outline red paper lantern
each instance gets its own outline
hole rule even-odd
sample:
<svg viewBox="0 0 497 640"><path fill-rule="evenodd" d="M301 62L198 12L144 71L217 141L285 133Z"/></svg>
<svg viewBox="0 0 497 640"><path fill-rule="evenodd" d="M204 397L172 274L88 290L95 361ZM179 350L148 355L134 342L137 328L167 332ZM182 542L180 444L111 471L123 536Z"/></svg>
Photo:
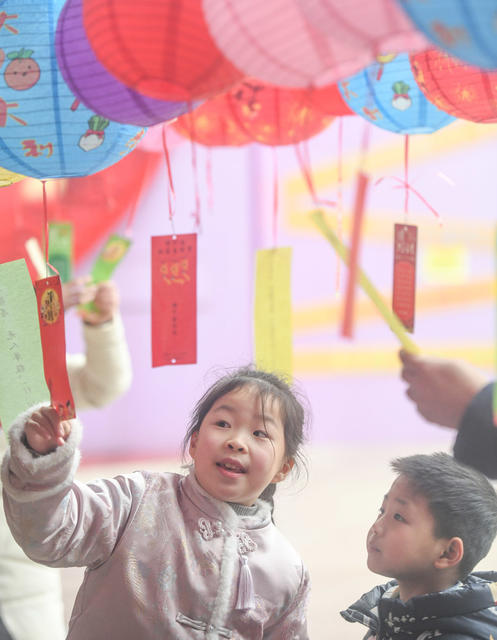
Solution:
<svg viewBox="0 0 497 640"><path fill-rule="evenodd" d="M242 78L242 74L226 59L213 42L204 19L201 0L148 0L142 3L135 0L83 0L83 20L87 36L94 52L105 68L124 84L147 96L163 100L188 101L203 99L224 91Z"/></svg>
<svg viewBox="0 0 497 640"><path fill-rule="evenodd" d="M411 56L411 66L416 82L428 100L434 104L440 109L458 118L480 123L488 123L497 122L497 71L486 71L480 68L468 65L460 60L452 57L443 51L433 48Z"/></svg>
<svg viewBox="0 0 497 640"><path fill-rule="evenodd" d="M179 117L171 126L181 135L202 145L210 147L219 146L242 146L252 141L250 137L240 126L233 116L230 104L229 104L225 93L205 102L192 112Z"/></svg>
<svg viewBox="0 0 497 640"><path fill-rule="evenodd" d="M272 146L295 144L311 137L324 130L334 120L333 111L337 104L342 108L339 102L333 102L332 97L336 95L336 87L327 87L320 89L284 89L264 84L252 79L247 79L232 89L226 97L233 116L243 130L253 141Z"/></svg>

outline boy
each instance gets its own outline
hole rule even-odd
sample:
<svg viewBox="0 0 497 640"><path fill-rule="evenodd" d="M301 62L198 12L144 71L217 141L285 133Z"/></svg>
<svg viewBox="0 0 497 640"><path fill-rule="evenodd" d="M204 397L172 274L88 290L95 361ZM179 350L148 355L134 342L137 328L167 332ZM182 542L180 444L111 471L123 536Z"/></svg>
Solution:
<svg viewBox="0 0 497 640"><path fill-rule="evenodd" d="M367 538L368 568L375 573L395 579L368 592L341 614L347 621L363 623L369 629L365 638L380 640L427 640L433 638L452 640L474 639L497 640L497 572L470 573L474 566L487 555L497 532L497 495L488 480L480 473L459 463L446 453L437 453L430 455L415 455L394 460L391 466L398 475L384 499L377 519L370 528Z"/></svg>

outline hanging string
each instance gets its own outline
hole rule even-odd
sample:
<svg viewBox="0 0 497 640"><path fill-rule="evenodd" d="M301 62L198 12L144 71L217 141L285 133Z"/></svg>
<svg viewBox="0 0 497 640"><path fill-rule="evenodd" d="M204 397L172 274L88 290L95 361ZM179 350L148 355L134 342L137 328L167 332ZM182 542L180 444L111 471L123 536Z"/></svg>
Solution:
<svg viewBox="0 0 497 640"><path fill-rule="evenodd" d="M192 116L193 104L189 103L188 115L190 124L190 131L191 151L195 198L195 207L192 215L194 219L196 228L200 229L200 204L199 181L198 176L197 153L194 116Z"/></svg>
<svg viewBox="0 0 497 640"><path fill-rule="evenodd" d="M46 187L46 180L41 180L42 184L43 202L44 222L45 236L44 240L45 248L46 277L46 278L50 277L49 267L59 276L60 276L59 272L54 266L50 264L49 259L49 230L48 213L48 209Z"/></svg>
<svg viewBox="0 0 497 640"><path fill-rule="evenodd" d="M277 246L278 216L278 209L279 205L278 196L278 163L276 147L271 147L272 151L273 167L273 206L272 227L273 247L276 248Z"/></svg>
<svg viewBox="0 0 497 640"><path fill-rule="evenodd" d="M439 219L440 223L442 223L442 219L441 216L437 210L429 204L429 203L420 193L404 180L394 176L385 176L376 180L373 186L378 186L382 182L387 179L395 181L399 183L395 188L408 190L418 197L425 206Z"/></svg>
<svg viewBox="0 0 497 640"><path fill-rule="evenodd" d="M408 167L409 145L409 136L407 133L404 137L404 181L407 186L408 184ZM406 186L405 190L404 205L404 220L406 224L408 220L409 193L409 189Z"/></svg>
<svg viewBox="0 0 497 640"><path fill-rule="evenodd" d="M212 159L212 151L209 146L206 150L206 179L208 198L208 207L211 214L214 210L214 193L213 182Z"/></svg>
<svg viewBox="0 0 497 640"><path fill-rule="evenodd" d="M317 206L326 206L335 207L336 203L335 201L324 199L318 197L315 188L311 170L311 163L308 145L307 141L296 143L294 146L299 164L306 183L314 204Z"/></svg>
<svg viewBox="0 0 497 640"><path fill-rule="evenodd" d="M167 145L166 124L163 124L162 129L162 143L166 162L167 176L167 191L168 205L169 219L173 235L175 235L175 229L174 220L176 205L175 189L174 188L172 173L169 150Z"/></svg>
<svg viewBox="0 0 497 640"><path fill-rule="evenodd" d="M338 152L337 175L338 188L337 193L337 206L338 210L337 231L338 238L342 243L343 239L343 117L338 117ZM341 266L342 266L340 257L336 254L336 265L335 296L339 298L340 292Z"/></svg>
<svg viewBox="0 0 497 640"><path fill-rule="evenodd" d="M368 154L370 141L370 136L371 126L369 121L365 120L364 125L361 143L361 152L359 164L358 172L364 172L367 161Z"/></svg>

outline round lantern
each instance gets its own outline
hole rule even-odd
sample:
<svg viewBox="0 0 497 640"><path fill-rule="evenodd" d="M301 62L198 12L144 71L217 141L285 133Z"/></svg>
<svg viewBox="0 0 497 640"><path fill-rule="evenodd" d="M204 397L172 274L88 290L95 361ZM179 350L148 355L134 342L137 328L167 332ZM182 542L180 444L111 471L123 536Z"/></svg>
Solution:
<svg viewBox="0 0 497 640"><path fill-rule="evenodd" d="M59 68L66 82L75 96L81 100L85 106L104 117L117 122L142 126L149 126L175 118L189 109L190 103L159 100L146 96L124 85L105 69L96 57L87 39L83 24L82 0L67 0L62 10L57 24L56 41L56 51Z"/></svg>
<svg viewBox="0 0 497 640"><path fill-rule="evenodd" d="M345 39L341 40L326 36L306 19L304 7L300 7L297 0L203 0L205 17L215 42L227 57L245 74L266 83L284 87L303 88L328 85L358 70L371 62L369 51L359 49Z"/></svg>
<svg viewBox="0 0 497 640"><path fill-rule="evenodd" d="M251 79L247 79L229 92L226 98L234 118L241 128L252 140L266 145L275 146L294 144L308 139L324 130L335 118L330 114L329 97L334 91L332 87L305 90L276 88Z"/></svg>
<svg viewBox="0 0 497 640"><path fill-rule="evenodd" d="M380 54L415 51L427 48L428 44L426 39L420 31L414 27L403 11L398 7L395 0L327 0L296 0L301 10L313 27L330 39L349 42L357 51L368 52L370 61Z"/></svg>
<svg viewBox="0 0 497 640"><path fill-rule="evenodd" d="M87 37L99 61L121 82L145 95L162 100L191 101L210 97L227 89L242 78L242 73L226 59L213 42L204 19L201 0L150 0L145 6L136 0L83 0L83 19Z"/></svg>
<svg viewBox="0 0 497 640"><path fill-rule="evenodd" d="M181 135L202 145L211 147L216 146L242 146L252 141L249 135L243 130L234 117L225 93L205 102L192 112L179 117L171 126Z"/></svg>
<svg viewBox="0 0 497 640"><path fill-rule="evenodd" d="M0 35L0 47L6 55L0 71L0 165L11 171L38 178L50 178L80 176L94 173L120 160L133 149L143 134L143 129L115 123L79 104L65 83L57 67L54 42L57 18L63 5L63 0L33 0L21 3L8 0L1 5L6 15Z"/></svg>
<svg viewBox="0 0 497 640"><path fill-rule="evenodd" d="M416 27L432 42L438 47L469 64L488 69L497 69L497 0L429 0L397 0L398 4L406 13Z"/></svg>
<svg viewBox="0 0 497 640"><path fill-rule="evenodd" d="M417 83L428 100L444 111L458 118L480 123L488 123L497 122L497 71L488 71L468 65L438 49L431 49L411 56L411 67Z"/></svg>
<svg viewBox="0 0 497 640"><path fill-rule="evenodd" d="M451 123L455 119L428 101L414 79L407 54L392 55L381 57L378 61L356 74L339 83L340 90L345 100L352 110L380 128L402 134L426 134L431 133Z"/></svg>

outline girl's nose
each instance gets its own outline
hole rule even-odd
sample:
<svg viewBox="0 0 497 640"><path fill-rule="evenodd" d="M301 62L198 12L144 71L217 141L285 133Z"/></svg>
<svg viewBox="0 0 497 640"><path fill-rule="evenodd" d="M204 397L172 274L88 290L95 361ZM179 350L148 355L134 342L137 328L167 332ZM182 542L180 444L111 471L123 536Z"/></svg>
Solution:
<svg viewBox="0 0 497 640"><path fill-rule="evenodd" d="M227 442L227 444L228 448L233 451L241 452L245 452L246 451L246 447L244 443L241 440L237 439L232 439Z"/></svg>

